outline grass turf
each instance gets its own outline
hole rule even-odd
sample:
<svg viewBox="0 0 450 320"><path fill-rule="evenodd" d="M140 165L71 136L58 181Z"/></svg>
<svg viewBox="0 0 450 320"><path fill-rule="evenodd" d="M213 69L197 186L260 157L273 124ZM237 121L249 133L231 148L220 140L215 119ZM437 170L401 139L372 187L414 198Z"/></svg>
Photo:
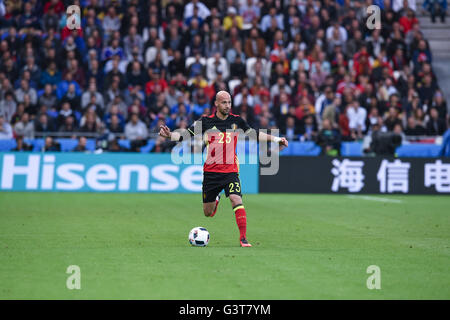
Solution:
<svg viewBox="0 0 450 320"><path fill-rule="evenodd" d="M244 200L248 218L248 238L253 248L239 248L238 231L229 201L223 196L215 218L203 217L200 194L111 194L89 193L0 193L0 299L450 299L450 221L449 216L450 198L443 196L384 196L381 200L397 198L398 202L380 202L380 197L351 197L343 195L297 195L275 194L245 195ZM206 248L190 247L187 237L189 230L196 226L205 226L211 233L211 243ZM81 269L81 290L67 290L66 284L68 265L78 265ZM381 290L369 290L366 286L368 265L378 265L381 269Z"/></svg>

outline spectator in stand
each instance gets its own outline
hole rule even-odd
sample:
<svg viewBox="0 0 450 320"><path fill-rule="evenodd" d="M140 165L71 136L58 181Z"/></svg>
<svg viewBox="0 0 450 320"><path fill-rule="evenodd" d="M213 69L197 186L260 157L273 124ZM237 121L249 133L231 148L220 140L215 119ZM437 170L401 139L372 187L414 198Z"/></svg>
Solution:
<svg viewBox="0 0 450 320"><path fill-rule="evenodd" d="M389 110L389 112L384 122L385 126L386 126L388 131L393 131L395 125L397 124L401 124L401 120L399 118L398 114L398 110L394 107L390 107Z"/></svg>
<svg viewBox="0 0 450 320"><path fill-rule="evenodd" d="M174 53L174 57L170 62L169 60L168 68L169 76L173 77L177 75L178 74L185 74L185 62L183 58L180 50L176 50Z"/></svg>
<svg viewBox="0 0 450 320"><path fill-rule="evenodd" d="M316 142L322 149L321 152L322 155L336 156L340 154L341 137L338 130L332 127L332 122L328 119L324 119L322 123L322 128L318 134Z"/></svg>
<svg viewBox="0 0 450 320"><path fill-rule="evenodd" d="M70 107L74 110L80 111L81 109L81 105L80 100L81 102L80 96L77 92L76 90L76 86L74 83L70 83L72 84L69 84L67 92L65 94L60 100L61 103L67 102L72 106ZM81 94L81 89L80 92Z"/></svg>
<svg viewBox="0 0 450 320"><path fill-rule="evenodd" d="M13 137L13 131L10 124L6 121L3 115L0 115L0 139L12 139Z"/></svg>
<svg viewBox="0 0 450 320"><path fill-rule="evenodd" d="M299 120L303 120L304 117L315 114L315 110L308 97L309 96L302 96L300 99L300 103L296 108L296 118Z"/></svg>
<svg viewBox="0 0 450 320"><path fill-rule="evenodd" d="M34 123L31 121L28 113L23 113L21 120L15 124L14 129L15 135L17 136L21 136L26 139L34 139Z"/></svg>
<svg viewBox="0 0 450 320"><path fill-rule="evenodd" d="M145 54L145 63L148 68L149 64L153 62L158 54L159 54L163 65L166 66L168 65L169 59L167 51L163 46L163 42L159 39L156 39L154 44L155 45L148 48Z"/></svg>
<svg viewBox="0 0 450 320"><path fill-rule="evenodd" d="M251 107L255 106L254 105L254 98L247 87L245 86L246 87L242 87L241 91L237 94L234 96L233 103L235 106L239 106L241 105L244 98L246 98L247 102L247 104Z"/></svg>
<svg viewBox="0 0 450 320"><path fill-rule="evenodd" d="M349 124L350 123L349 118L347 115L349 111L350 107L350 104L345 107L345 109L339 115L338 124L340 131L342 141L352 141L356 139L356 135L355 130L351 130Z"/></svg>
<svg viewBox="0 0 450 320"><path fill-rule="evenodd" d="M215 56L217 54L222 57L224 53L224 46L223 42L219 37L218 33L216 32L212 32L208 38L206 44L205 48L206 52L206 57L210 58L211 57Z"/></svg>
<svg viewBox="0 0 450 320"><path fill-rule="evenodd" d="M439 135L439 136L443 135L446 130L446 125L445 120L439 118L439 114L436 108L431 108L430 113L430 117L427 123L426 127L427 131L427 135L435 136Z"/></svg>
<svg viewBox="0 0 450 320"><path fill-rule="evenodd" d="M32 151L33 147L30 145L24 142L24 137L19 135L16 138L16 147L12 150L10 150L16 152L25 151Z"/></svg>
<svg viewBox="0 0 450 320"><path fill-rule="evenodd" d="M243 20L243 23L247 24L251 24L254 20L259 18L260 14L260 7L258 6L258 2L253 0L246 0L244 4L239 8L239 13Z"/></svg>
<svg viewBox="0 0 450 320"><path fill-rule="evenodd" d="M80 131L93 134L101 132L103 128L103 124L102 124L100 119L95 112L95 110L91 108L90 108L88 109L87 109L83 117L81 118L80 123Z"/></svg>
<svg viewBox="0 0 450 320"><path fill-rule="evenodd" d="M448 5L447 0L426 0L422 3L422 7L430 13L432 23L435 23L436 19L436 15L439 15L442 23L445 23L446 12L447 8Z"/></svg>
<svg viewBox="0 0 450 320"><path fill-rule="evenodd" d="M199 7L198 6L194 6L193 11L193 15L185 19L185 26L188 28L192 27L191 26L191 22L195 20L195 22L193 23L198 23L198 27L202 28L204 21L205 20L198 15L199 11Z"/></svg>
<svg viewBox="0 0 450 320"><path fill-rule="evenodd" d="M131 144L131 151L139 151L141 147L146 144L146 140L148 136L148 131L146 126L139 118L138 113L132 113L129 122L125 126L125 138L129 140Z"/></svg>
<svg viewBox="0 0 450 320"><path fill-rule="evenodd" d="M3 123L15 127L26 112L38 131L60 130L69 136L80 127L95 136L107 129L120 132L129 111L139 113L140 121L152 128L162 122L174 128L186 126L200 116L215 111L208 106L218 90L230 91L234 100L233 110L260 128L276 127L292 132L292 116L299 138L310 142L326 120L331 132L337 131L343 140L352 140L388 129L399 133L442 132L447 126L447 106L432 66L432 54L415 15L415 0L376 1L383 9L382 30L365 29L365 1L265 1L261 3L255 0L221 1L150 1L143 7L135 0L130 2L118 1L73 1L82 9L81 29L70 30L66 25L67 18L63 0L50 0L41 5L34 1L9 1L7 15L0 17L0 96L0 112L4 117ZM118 151L117 141L112 139L111 150ZM111 112L112 106L118 106L119 113ZM358 103L356 114L352 103ZM356 117L360 123L353 128ZM404 132L399 124L406 124ZM363 118L361 108L367 111ZM396 115L389 115L394 108Z"/></svg>
<svg viewBox="0 0 450 320"><path fill-rule="evenodd" d="M37 116L37 120L35 123L35 132L41 134L47 134L53 132L54 132L54 125L52 119L49 119L49 116L45 113L41 113Z"/></svg>
<svg viewBox="0 0 450 320"><path fill-rule="evenodd" d="M434 96L435 93L437 89L433 84L431 75L425 75L424 80L423 78L424 83L418 89L418 93L422 104L429 106L431 106Z"/></svg>
<svg viewBox="0 0 450 320"><path fill-rule="evenodd" d="M73 111L69 102L64 102L61 107L56 120L58 128L59 128L67 121L65 121L67 117L74 117L75 115Z"/></svg>
<svg viewBox="0 0 450 320"><path fill-rule="evenodd" d="M7 122L11 122L13 116L16 112L17 104L15 100L15 96L13 92L11 91L7 91L4 96L4 100L0 100L0 115L4 117L6 121Z"/></svg>
<svg viewBox="0 0 450 320"><path fill-rule="evenodd" d="M195 61L190 64L187 71L188 78L193 78L197 76L198 75L204 76L206 73L206 69L204 63L202 63L201 58L201 54L199 53L198 52L195 56Z"/></svg>
<svg viewBox="0 0 450 320"><path fill-rule="evenodd" d="M114 137L123 137L124 130L124 126L121 123L119 116L115 114L112 114L109 122L107 125L108 132L111 134L113 134Z"/></svg>
<svg viewBox="0 0 450 320"><path fill-rule="evenodd" d="M447 121L449 117L447 107L447 103L445 99L444 100L443 95L441 91L436 91L433 102L431 106L432 108L436 108L438 112L439 116L439 118L445 120L443 121Z"/></svg>
<svg viewBox="0 0 450 320"><path fill-rule="evenodd" d="M94 60L90 61L90 66L88 70L87 69L87 73L86 77L90 81L94 80L98 89L103 92L104 85L104 74L102 70L100 68L99 61L97 60Z"/></svg>
<svg viewBox="0 0 450 320"><path fill-rule="evenodd" d="M59 100L60 100L65 96L69 89L71 85L74 87L74 91L76 96L80 96L82 92L81 88L78 83L77 83L73 80L73 76L71 72L67 72L69 73L66 73L65 78L64 80L58 83L56 90L56 95Z"/></svg>
<svg viewBox="0 0 450 320"><path fill-rule="evenodd" d="M349 123L348 125L351 131L351 135L355 138L353 139L362 140L363 134L366 130L366 126L365 122L367 114L367 110L361 107L357 101L353 101L349 106L347 110L347 115Z"/></svg>
<svg viewBox="0 0 450 320"><path fill-rule="evenodd" d="M109 125L111 121L113 116L114 116L118 119L119 123L122 127L125 125L125 119L124 115L120 113L119 106L117 105L112 105L108 112L107 112L103 118L103 122L107 125Z"/></svg>
<svg viewBox="0 0 450 320"><path fill-rule="evenodd" d="M403 131L403 129L402 124L399 123L394 126L393 133L394 135L399 136L396 138L397 140L396 144L401 145L402 141L404 141L406 136Z"/></svg>
<svg viewBox="0 0 450 320"><path fill-rule="evenodd" d="M207 77L210 82L215 81L219 74L221 74L224 79L227 79L229 75L229 68L226 59L220 56L220 54L216 53L215 55L207 60L206 73Z"/></svg>
<svg viewBox="0 0 450 320"><path fill-rule="evenodd" d="M265 32L275 23L276 28L283 30L284 29L284 25L282 15L277 13L277 9L275 6L271 7L270 6L269 12L261 18L260 28L262 32Z"/></svg>
<svg viewBox="0 0 450 320"><path fill-rule="evenodd" d="M92 95L91 94L89 103L87 104L85 110L91 109L95 111L95 112L99 118L102 118L104 114L104 110L101 107L99 103L97 103L97 97L94 95Z"/></svg>
<svg viewBox="0 0 450 320"><path fill-rule="evenodd" d="M113 5L110 5L104 18L103 19L102 26L105 40L107 40L112 36L113 32L120 30L121 24L121 19L119 15L117 14L116 9Z"/></svg>
<svg viewBox="0 0 450 320"><path fill-rule="evenodd" d="M300 129L300 141L316 141L317 135L317 124L314 116L312 115L306 115L301 122Z"/></svg>
<svg viewBox="0 0 450 320"><path fill-rule="evenodd" d="M223 28L226 32L227 31L233 26L239 28L237 29L242 29L243 27L243 20L242 16L238 15L238 13L235 7L228 7L227 11L227 15L225 17L223 21Z"/></svg>
<svg viewBox="0 0 450 320"><path fill-rule="evenodd" d="M118 55L115 55L106 63L104 73L105 73L104 82L104 87L107 88L115 81L119 80L119 88L123 90L126 86L125 77L125 69L126 71L125 65Z"/></svg>
<svg viewBox="0 0 450 320"><path fill-rule="evenodd" d="M286 119L286 123L284 126L284 130L280 133L290 141L299 139L298 137L300 133L300 129L298 125L296 125L296 118L292 116L288 116Z"/></svg>
<svg viewBox="0 0 450 320"><path fill-rule="evenodd" d="M65 10L63 2L60 0L50 0L44 5L43 10L44 13L48 13L51 8L55 14L60 15L65 12Z"/></svg>
<svg viewBox="0 0 450 320"><path fill-rule="evenodd" d="M25 104L23 103L19 103L17 106L16 111L12 117L10 122L11 126L13 126L18 122L20 121L22 117L25 112Z"/></svg>
<svg viewBox="0 0 450 320"><path fill-rule="evenodd" d="M54 109L57 107L58 101L56 96L53 91L52 85L47 83L44 87L44 91L42 95L39 97L38 102L39 105L45 105L49 107L47 108Z"/></svg>
<svg viewBox="0 0 450 320"><path fill-rule="evenodd" d="M40 81L41 70L39 66L35 63L35 59L32 55L26 59L26 64L22 69L22 78L27 80L32 88L36 88Z"/></svg>
<svg viewBox="0 0 450 320"><path fill-rule="evenodd" d="M118 77L114 77L111 84L109 88L104 94L104 99L107 106L106 109L107 109L107 111L111 104L118 104L118 99L122 100L124 95L123 90L120 89L120 80ZM127 112L121 108L119 109L123 112Z"/></svg>
<svg viewBox="0 0 450 320"><path fill-rule="evenodd" d="M426 129L425 114L423 110L419 108L414 111L414 116L416 120L416 125L420 127L420 131L421 130L425 131Z"/></svg>
<svg viewBox="0 0 450 320"><path fill-rule="evenodd" d="M44 144L42 151L43 152L57 152L61 151L61 145L50 136L46 136L48 137L45 137Z"/></svg>
<svg viewBox="0 0 450 320"><path fill-rule="evenodd" d="M29 81L22 79L20 82L20 88L16 89L14 93L15 97L18 102L23 102L24 100L24 95L27 94L30 96L30 100L32 104L37 104L38 99L36 90L34 88L30 87Z"/></svg>
<svg viewBox="0 0 450 320"><path fill-rule="evenodd" d="M322 114L322 119L321 123L323 127L323 121L328 120L333 128L337 128L338 127L339 115L339 109L338 107L341 103L341 98L337 96L331 104L327 105L325 109Z"/></svg>
<svg viewBox="0 0 450 320"><path fill-rule="evenodd" d="M87 142L87 138L83 136L80 136L78 139L78 143L74 150L76 152L85 152L89 150L86 148Z"/></svg>
<svg viewBox="0 0 450 320"><path fill-rule="evenodd" d="M130 26L128 33L128 35L124 38L123 43L124 41L124 50L125 56L123 57L129 61L133 60L133 52L137 52L137 56L141 56L143 53L144 46L144 42L141 36L137 32L137 27L135 26Z"/></svg>
<svg viewBox="0 0 450 320"><path fill-rule="evenodd" d="M419 23L418 19L415 16L415 14L413 10L409 8L406 11L406 15L402 17L399 19L399 23L404 34L406 34L412 29L414 25Z"/></svg>
<svg viewBox="0 0 450 320"><path fill-rule="evenodd" d="M244 51L246 56L250 58L253 57L261 57L265 56L265 52L266 44L264 38L260 37L259 32L257 28L253 28L250 30L250 34L249 36L245 41Z"/></svg>
<svg viewBox="0 0 450 320"><path fill-rule="evenodd" d="M200 1L196 0L193 0L186 4L185 8L184 6L184 11L183 15L184 19L187 19L193 16L194 12L194 8L197 7L198 11L198 16L203 20L207 18L211 15L211 11L210 10L205 4Z"/></svg>
<svg viewBox="0 0 450 320"><path fill-rule="evenodd" d="M407 122L407 126L404 132L406 136L422 136L426 135L426 131L423 127L418 125L414 116L409 116Z"/></svg>
<svg viewBox="0 0 450 320"><path fill-rule="evenodd" d="M70 59L69 64L64 74L68 72L72 73L73 79L81 88L85 88L86 84L86 80L85 73L82 67L79 67L79 64L77 59L73 58L74 59Z"/></svg>
<svg viewBox="0 0 450 320"><path fill-rule="evenodd" d="M426 41L422 39L418 43L417 49L415 49L412 53L412 59L414 66L415 70L420 70L422 65L425 63L431 63L432 61L432 56L431 52L428 47L428 45Z"/></svg>
<svg viewBox="0 0 450 320"><path fill-rule="evenodd" d="M152 93L156 85L160 86L160 89L161 91L165 91L168 86L168 85L165 79L161 78L159 73L152 73L152 77L151 80L146 83L145 90L146 95L148 96Z"/></svg>
<svg viewBox="0 0 450 320"><path fill-rule="evenodd" d="M134 86L141 85L146 82L146 76L143 70L143 66L142 65L139 61L135 60L133 61L128 65L132 67L127 71L127 77L128 85L130 86Z"/></svg>
<svg viewBox="0 0 450 320"><path fill-rule="evenodd" d="M64 118L64 123L59 127L58 132L62 133L66 133L69 134L73 132L76 132L78 128L77 127L75 122L75 118L73 116L69 116Z"/></svg>
<svg viewBox="0 0 450 320"><path fill-rule="evenodd" d="M196 102L193 106L193 112L195 119L198 119L205 111L205 109L210 108L210 104L204 90L203 89L199 89L195 96Z"/></svg>
<svg viewBox="0 0 450 320"><path fill-rule="evenodd" d="M105 106L103 96L97 89L97 87L96 82L90 82L88 90L84 92L81 96L81 107L83 110L92 102L91 97L95 95L95 103L99 106L101 110L104 110Z"/></svg>
<svg viewBox="0 0 450 320"><path fill-rule="evenodd" d="M24 5L24 11L22 15L20 17L18 23L19 28L28 30L31 29L40 29L38 17L33 13L33 6L31 2L25 2Z"/></svg>

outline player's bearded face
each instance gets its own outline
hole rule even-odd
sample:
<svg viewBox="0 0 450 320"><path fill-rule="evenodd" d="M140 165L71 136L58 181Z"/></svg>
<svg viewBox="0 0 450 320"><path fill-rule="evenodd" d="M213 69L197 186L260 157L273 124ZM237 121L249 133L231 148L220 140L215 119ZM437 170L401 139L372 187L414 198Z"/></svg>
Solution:
<svg viewBox="0 0 450 320"><path fill-rule="evenodd" d="M221 114L226 115L228 115L231 109L231 100L228 98L224 98L218 101L218 110Z"/></svg>

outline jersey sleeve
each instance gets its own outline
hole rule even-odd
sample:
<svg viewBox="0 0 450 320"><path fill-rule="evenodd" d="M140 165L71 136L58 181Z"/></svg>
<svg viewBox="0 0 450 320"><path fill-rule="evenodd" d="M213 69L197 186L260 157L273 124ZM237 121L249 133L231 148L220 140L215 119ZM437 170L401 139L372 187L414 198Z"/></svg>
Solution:
<svg viewBox="0 0 450 320"><path fill-rule="evenodd" d="M245 120L241 117L239 117L238 125L240 129L242 129L246 135L252 128L249 125L246 120Z"/></svg>
<svg viewBox="0 0 450 320"><path fill-rule="evenodd" d="M201 132L203 132L203 130L202 121L199 120L192 122L191 126L186 129L186 131L190 134L190 138L191 137L195 136L195 134L200 132L199 130L198 132L200 126ZM180 135L178 142L182 142L184 139L183 135Z"/></svg>
<svg viewBox="0 0 450 320"><path fill-rule="evenodd" d="M259 142L259 131L260 130L252 128L247 122L247 121L240 117L238 122L239 128L243 130L246 136L250 137L251 139L252 135L254 138L253 131L256 135L256 141Z"/></svg>
<svg viewBox="0 0 450 320"><path fill-rule="evenodd" d="M191 137L195 135L200 133L203 134L205 126L204 125L203 117L198 120L194 121L191 125L187 130L191 136Z"/></svg>

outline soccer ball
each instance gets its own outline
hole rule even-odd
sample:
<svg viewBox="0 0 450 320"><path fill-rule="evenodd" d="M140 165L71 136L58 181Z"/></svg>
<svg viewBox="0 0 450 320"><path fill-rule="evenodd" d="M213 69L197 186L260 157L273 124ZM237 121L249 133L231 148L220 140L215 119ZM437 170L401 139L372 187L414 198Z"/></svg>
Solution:
<svg viewBox="0 0 450 320"><path fill-rule="evenodd" d="M209 233L206 228L200 227L194 227L189 233L189 241L191 245L196 246L201 246L199 247L206 246L209 242L210 237Z"/></svg>

